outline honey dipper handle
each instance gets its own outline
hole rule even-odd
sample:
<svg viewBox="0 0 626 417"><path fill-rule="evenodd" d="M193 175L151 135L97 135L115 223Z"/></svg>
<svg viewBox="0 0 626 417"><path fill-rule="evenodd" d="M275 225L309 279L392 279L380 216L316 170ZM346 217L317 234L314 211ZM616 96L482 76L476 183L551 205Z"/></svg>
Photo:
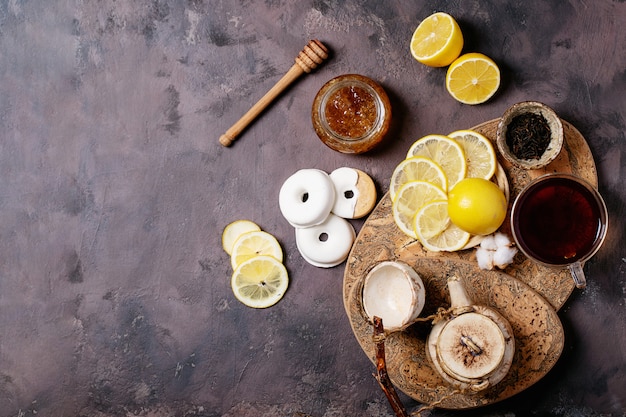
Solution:
<svg viewBox="0 0 626 417"><path fill-rule="evenodd" d="M236 122L218 139L223 146L230 146L232 143L249 124L288 86L304 72L299 65L294 64L286 74L258 101Z"/></svg>
<svg viewBox="0 0 626 417"><path fill-rule="evenodd" d="M309 73L325 60L328 56L328 50L319 40L311 40L304 48L295 59L295 63L279 81L258 101L234 124L218 139L223 146L230 146L232 143L249 124L279 95L295 80L304 73Z"/></svg>

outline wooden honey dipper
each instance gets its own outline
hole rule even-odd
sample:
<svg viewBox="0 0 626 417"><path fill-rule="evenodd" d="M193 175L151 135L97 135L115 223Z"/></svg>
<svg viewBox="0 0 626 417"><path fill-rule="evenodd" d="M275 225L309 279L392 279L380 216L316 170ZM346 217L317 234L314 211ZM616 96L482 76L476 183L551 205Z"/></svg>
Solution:
<svg viewBox="0 0 626 417"><path fill-rule="evenodd" d="M255 104L231 127L218 139L223 146L230 146L238 136L267 106L295 80L304 73L309 73L324 61L328 56L328 49L319 40L311 40L298 55L295 59L295 63L281 79Z"/></svg>

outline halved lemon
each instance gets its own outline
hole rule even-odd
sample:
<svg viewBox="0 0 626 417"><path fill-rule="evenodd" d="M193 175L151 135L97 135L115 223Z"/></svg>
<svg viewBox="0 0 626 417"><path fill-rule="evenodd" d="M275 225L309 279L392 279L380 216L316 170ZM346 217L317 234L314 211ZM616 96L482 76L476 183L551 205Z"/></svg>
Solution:
<svg viewBox="0 0 626 417"><path fill-rule="evenodd" d="M417 27L412 36L410 44L410 50L413 57L419 62L426 65L434 67L441 67L449 65L459 56L463 46L463 36L460 28L457 22L449 15L443 12L439 12L431 15L424 19Z"/></svg>
<svg viewBox="0 0 626 417"><path fill-rule="evenodd" d="M421 156L417 156L406 159L400 162L394 170L391 179L389 192L392 202L400 187L410 181L415 181L419 180L428 182L435 185L443 190L447 190L447 178L442 168L435 162L431 159Z"/></svg>
<svg viewBox="0 0 626 417"><path fill-rule="evenodd" d="M281 246L274 236L264 231L253 231L242 234L235 242L232 250L231 259L231 264L234 270L243 262L260 255L270 255L281 263L283 259L283 254Z"/></svg>
<svg viewBox="0 0 626 417"><path fill-rule="evenodd" d="M471 130L458 130L447 135L458 142L463 149L465 155L467 167L466 178L478 178L489 179L495 174L497 166L497 161L495 151L491 141L479 133Z"/></svg>
<svg viewBox="0 0 626 417"><path fill-rule="evenodd" d="M427 250L436 252L443 251L447 251L451 252L463 249L470 239L471 235L454 224L450 219L448 213L448 205L447 201L441 200L436 200L421 207L415 215L414 222L415 233L419 241Z"/></svg>
<svg viewBox="0 0 626 417"><path fill-rule="evenodd" d="M407 158L418 156L423 156L432 160L438 164L443 170L447 179L447 190L451 189L455 184L465 177L467 168L465 156L462 147L453 139L445 135L431 134L421 138L411 145L407 154Z"/></svg>
<svg viewBox="0 0 626 417"><path fill-rule="evenodd" d="M244 261L237 267L233 273L231 281L231 287L236 298L241 302L247 306L255 308L267 308L277 303L283 296L288 288L289 280L287 271L284 265L279 261L273 257L265 255L260 255Z"/></svg>
<svg viewBox="0 0 626 417"><path fill-rule="evenodd" d="M395 198L392 203L392 210L395 222L400 229L407 235L417 239L413 223L415 215L422 206L436 200L446 200L447 196L445 192L437 186L425 181L410 181L403 185L398 191Z"/></svg>
<svg viewBox="0 0 626 417"><path fill-rule="evenodd" d="M451 95L459 102L472 105L483 103L493 96L498 89L500 84L500 70L494 61L490 58L483 54L477 53L468 53L459 57L451 64L446 73L446 88Z"/></svg>
<svg viewBox="0 0 626 417"><path fill-rule="evenodd" d="M228 224L224 229L222 235L222 244L223 248L227 254L231 255L233 246L235 242L242 234L253 231L260 231L261 229L257 224L249 220L237 220Z"/></svg>

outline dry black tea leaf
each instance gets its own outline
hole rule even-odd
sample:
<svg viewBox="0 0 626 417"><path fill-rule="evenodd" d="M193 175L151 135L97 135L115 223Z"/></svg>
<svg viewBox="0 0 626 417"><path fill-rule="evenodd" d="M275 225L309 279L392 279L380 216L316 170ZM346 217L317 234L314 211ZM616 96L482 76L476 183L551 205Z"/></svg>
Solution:
<svg viewBox="0 0 626 417"><path fill-rule="evenodd" d="M530 160L535 159L540 159L543 154L546 150L551 140L551 130L549 125L543 115L532 113L524 113L513 118L507 127L506 136L506 143L510 150L517 158Z"/></svg>

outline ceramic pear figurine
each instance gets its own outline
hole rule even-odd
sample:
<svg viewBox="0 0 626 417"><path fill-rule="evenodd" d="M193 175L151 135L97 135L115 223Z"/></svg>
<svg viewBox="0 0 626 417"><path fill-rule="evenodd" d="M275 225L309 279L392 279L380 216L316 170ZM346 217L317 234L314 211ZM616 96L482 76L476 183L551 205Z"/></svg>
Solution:
<svg viewBox="0 0 626 417"><path fill-rule="evenodd" d="M450 277L447 282L451 300L451 309L442 320L435 321L426 343L426 353L436 370L445 381L460 389L479 392L500 382L510 369L514 353L514 340L512 328L507 320L493 308L474 304L468 296L461 280L456 277Z"/></svg>

